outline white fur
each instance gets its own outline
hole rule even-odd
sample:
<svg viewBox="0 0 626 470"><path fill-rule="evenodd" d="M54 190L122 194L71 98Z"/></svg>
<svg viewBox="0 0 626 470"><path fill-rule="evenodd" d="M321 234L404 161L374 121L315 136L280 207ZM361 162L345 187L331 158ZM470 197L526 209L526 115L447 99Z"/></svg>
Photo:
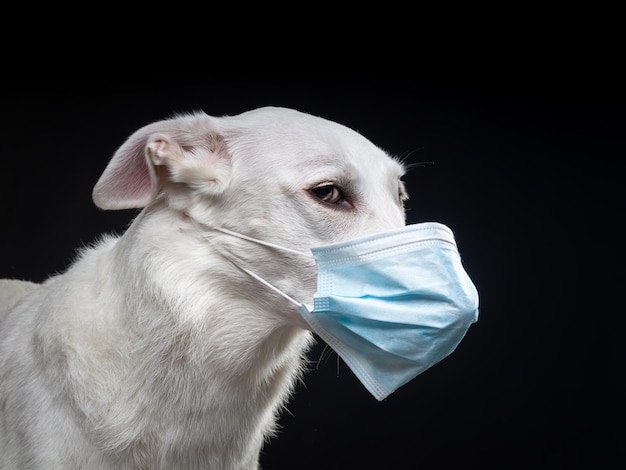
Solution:
<svg viewBox="0 0 626 470"><path fill-rule="evenodd" d="M252 278L219 253L226 251L242 266L264 278L293 298L310 304L315 289L316 271L313 261L211 230L208 226L219 226L306 253L310 247L404 226L402 165L357 133L341 125L289 109L263 108L230 117L211 117L203 113L183 115L149 125L137 131L119 148L94 188L94 202L103 209L145 207L121 237L107 236L83 251L70 268L39 285L16 280L0 280L0 469L256 469L263 442L273 433L277 414L289 399L313 337L293 304ZM349 202L324 204L310 190L326 182L338 185L349 197Z"/></svg>

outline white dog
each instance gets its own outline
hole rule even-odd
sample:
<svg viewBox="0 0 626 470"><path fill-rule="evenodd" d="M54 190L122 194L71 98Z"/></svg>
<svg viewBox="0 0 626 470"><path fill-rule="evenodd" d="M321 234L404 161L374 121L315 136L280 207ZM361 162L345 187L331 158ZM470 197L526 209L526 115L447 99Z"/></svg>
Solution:
<svg viewBox="0 0 626 470"><path fill-rule="evenodd" d="M0 282L0 469L256 469L263 442L273 433L276 420L302 370L313 335L293 304L237 267L246 267L294 299L310 303L316 288L316 267L312 260L238 238L210 228L218 226L299 251L404 226L402 164L357 133L339 124L289 109L268 107L229 117L212 117L200 112L153 123L135 132L117 151L94 188L94 203L102 209L144 208L121 237L108 236L83 251L68 270L40 284L8 279Z"/></svg>

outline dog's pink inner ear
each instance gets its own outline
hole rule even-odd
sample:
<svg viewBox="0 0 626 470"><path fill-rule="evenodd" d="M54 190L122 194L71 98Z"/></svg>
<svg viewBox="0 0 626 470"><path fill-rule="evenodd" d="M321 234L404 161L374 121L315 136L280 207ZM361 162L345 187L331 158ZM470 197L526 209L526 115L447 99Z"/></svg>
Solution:
<svg viewBox="0 0 626 470"><path fill-rule="evenodd" d="M110 210L137 208L145 207L155 198L159 189L158 178L154 167L148 160L145 147L146 141L145 136L138 136L130 139L116 152L93 189L93 201L100 208Z"/></svg>
<svg viewBox="0 0 626 470"><path fill-rule="evenodd" d="M102 209L124 209L144 207L154 200L161 189L167 190L169 183L179 183L210 196L221 194L230 180L231 160L223 136L214 131L206 115L198 114L153 123L135 132L116 152L93 189L93 199L95 204Z"/></svg>

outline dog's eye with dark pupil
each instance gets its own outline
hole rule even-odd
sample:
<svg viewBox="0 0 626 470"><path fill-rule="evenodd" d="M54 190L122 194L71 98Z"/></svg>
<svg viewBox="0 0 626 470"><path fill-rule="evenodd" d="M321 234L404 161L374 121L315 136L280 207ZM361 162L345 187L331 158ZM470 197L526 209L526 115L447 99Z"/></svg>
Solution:
<svg viewBox="0 0 626 470"><path fill-rule="evenodd" d="M330 184L320 186L316 187L311 190L315 197L316 197L321 201L330 204L338 204L344 201L344 196L340 189L334 185Z"/></svg>

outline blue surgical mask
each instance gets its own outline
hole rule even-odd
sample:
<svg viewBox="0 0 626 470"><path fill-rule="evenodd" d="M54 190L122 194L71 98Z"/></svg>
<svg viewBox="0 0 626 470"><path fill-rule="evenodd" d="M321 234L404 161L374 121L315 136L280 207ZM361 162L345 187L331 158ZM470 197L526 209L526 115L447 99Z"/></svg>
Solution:
<svg viewBox="0 0 626 470"><path fill-rule="evenodd" d="M241 269L294 303L302 316L310 326L345 362L374 397L381 400L453 352L465 335L471 324L478 320L478 293L463 267L452 231L440 223L421 223L386 232L335 244L311 249L318 269L317 289L312 307L293 299L254 273L239 265ZM220 228L213 228L222 232L281 250L295 251Z"/></svg>

